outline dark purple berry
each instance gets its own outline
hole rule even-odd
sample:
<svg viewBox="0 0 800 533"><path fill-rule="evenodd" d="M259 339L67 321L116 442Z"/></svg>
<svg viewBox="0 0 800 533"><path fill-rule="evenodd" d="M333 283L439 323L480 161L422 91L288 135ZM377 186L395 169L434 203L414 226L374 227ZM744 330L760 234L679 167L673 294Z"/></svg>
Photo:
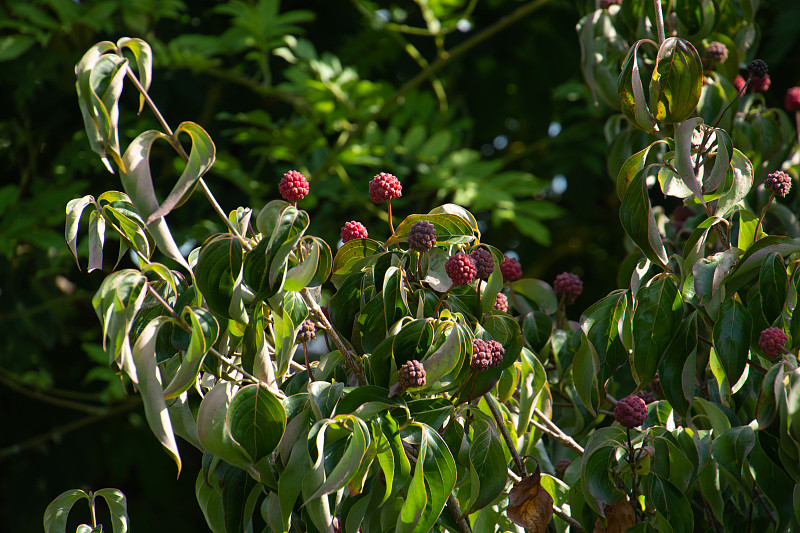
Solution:
<svg viewBox="0 0 800 533"><path fill-rule="evenodd" d="M748 64L746 69L747 73L751 75L756 78L762 78L768 75L768 67L767 63L760 59L754 59Z"/></svg>
<svg viewBox="0 0 800 533"><path fill-rule="evenodd" d="M583 283L577 275L565 272L564 272L556 276L553 286L554 289L557 294L565 296L568 303L573 303L577 297L582 293Z"/></svg>
<svg viewBox="0 0 800 533"><path fill-rule="evenodd" d="M791 189L792 181L791 177L786 173L780 170L768 175L764 182L765 189L770 192L774 193L777 197L785 198Z"/></svg>
<svg viewBox="0 0 800 533"><path fill-rule="evenodd" d="M769 358L773 360L777 358L784 352L786 343L788 339L787 335L779 328L773 326L762 331L758 340L758 344L764 354Z"/></svg>
<svg viewBox="0 0 800 533"><path fill-rule="evenodd" d="M708 57L716 63L723 64L727 60L728 56L728 50L726 45L718 41L714 41L709 43L706 49L706 53Z"/></svg>
<svg viewBox="0 0 800 533"><path fill-rule="evenodd" d="M472 358L470 364L471 368L476 371L481 371L485 370L491 366L493 361L493 357L492 348L489 343L480 339L472 339Z"/></svg>
<svg viewBox="0 0 800 533"><path fill-rule="evenodd" d="M426 383L426 373L422 363L416 360L411 360L402 364L398 371L398 381L401 388L406 389L414 387L423 387Z"/></svg>
<svg viewBox="0 0 800 533"><path fill-rule="evenodd" d="M470 256L476 264L476 277L480 279L487 280L494 270L494 262L491 253L487 250L483 248L477 248L470 253Z"/></svg>
<svg viewBox="0 0 800 533"><path fill-rule="evenodd" d="M302 323L299 330L297 334L297 343L306 343L310 341L315 338L316 334L316 326L313 321L309 319L305 319Z"/></svg>
<svg viewBox="0 0 800 533"><path fill-rule="evenodd" d="M425 252L429 251L435 246L437 238L435 227L429 222L425 220L421 220L412 225L408 234L408 240L409 248L421 252Z"/></svg>

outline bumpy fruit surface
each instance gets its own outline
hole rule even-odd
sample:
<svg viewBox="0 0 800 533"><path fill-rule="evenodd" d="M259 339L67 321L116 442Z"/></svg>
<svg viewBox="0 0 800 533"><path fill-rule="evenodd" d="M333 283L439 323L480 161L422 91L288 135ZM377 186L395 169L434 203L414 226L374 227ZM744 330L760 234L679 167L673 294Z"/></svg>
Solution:
<svg viewBox="0 0 800 533"><path fill-rule="evenodd" d="M477 248L470 253L470 256L476 264L476 277L485 280L487 280L494 270L494 262L491 253L487 250L483 248Z"/></svg>
<svg viewBox="0 0 800 533"><path fill-rule="evenodd" d="M496 301L494 307L494 309L504 312L508 312L509 305L508 303L508 299L506 295L502 293L498 293L496 297Z"/></svg>
<svg viewBox="0 0 800 533"><path fill-rule="evenodd" d="M343 243L345 243L355 239L368 238L368 232L365 226L359 222L355 221L349 221L342 227L340 232Z"/></svg>
<svg viewBox="0 0 800 533"><path fill-rule="evenodd" d="M728 50L726 45L718 41L714 41L710 43L709 42L706 52L709 58L710 58L715 62L721 64L727 60L728 56Z"/></svg>
<svg viewBox="0 0 800 533"><path fill-rule="evenodd" d="M388 173L378 173L369 184L369 194L372 201L376 203L381 203L388 200L401 197L402 195L402 187L397 177Z"/></svg>
<svg viewBox="0 0 800 533"><path fill-rule="evenodd" d="M301 325L297 335L297 343L305 343L310 341L315 338L316 334L316 326L313 321L309 319L305 319Z"/></svg>
<svg viewBox="0 0 800 533"><path fill-rule="evenodd" d="M637 396L642 399L645 403L645 404L649 404L654 402L658 400L657 399L653 393L649 391L644 390L637 393Z"/></svg>
<svg viewBox="0 0 800 533"><path fill-rule="evenodd" d="M475 277L477 272L476 264L470 256L463 252L458 252L447 260L445 264L445 269L454 286L469 284Z"/></svg>
<svg viewBox="0 0 800 533"><path fill-rule="evenodd" d="M577 297L582 293L583 283L577 275L565 272L564 272L556 276L553 286L556 293L560 295L564 295L568 303L573 303Z"/></svg>
<svg viewBox="0 0 800 533"><path fill-rule="evenodd" d="M504 281L514 281L522 277L522 269L520 265L515 258L504 257L504 259L500 266Z"/></svg>
<svg viewBox="0 0 800 533"><path fill-rule="evenodd" d="M502 364L505 352L504 348L499 342L494 340L487 341L487 342L491 350L492 359L490 365L492 367L498 367Z"/></svg>
<svg viewBox="0 0 800 533"><path fill-rule="evenodd" d="M563 480L566 470L570 466L572 462L570 459L565 458L558 461L554 466L556 477Z"/></svg>
<svg viewBox="0 0 800 533"><path fill-rule="evenodd" d="M309 192L309 184L305 177L299 172L293 170L286 173L281 180L279 184L279 190L284 199L290 202L295 202L304 198Z"/></svg>
<svg viewBox="0 0 800 533"><path fill-rule="evenodd" d="M421 220L412 225L408 234L408 240L409 248L421 252L425 252L429 251L435 246L437 238L435 227L429 222L425 220Z"/></svg>
<svg viewBox="0 0 800 533"><path fill-rule="evenodd" d="M767 76L769 70L767 63L760 59L754 59L748 64L746 69L748 74L751 74L753 77L760 78Z"/></svg>
<svg viewBox="0 0 800 533"><path fill-rule="evenodd" d="M774 193L777 197L785 198L788 194L791 188L792 182L791 177L786 173L782 171L777 171L768 175L764 182L764 186L767 191Z"/></svg>
<svg viewBox="0 0 800 533"><path fill-rule="evenodd" d="M796 86L791 88L787 91L784 103L786 110L791 113L793 112L800 111L800 86Z"/></svg>
<svg viewBox="0 0 800 533"><path fill-rule="evenodd" d="M406 389L414 387L423 387L426 383L426 373L422 364L416 360L411 360L402 364L398 371L398 381L401 388Z"/></svg>
<svg viewBox="0 0 800 533"><path fill-rule="evenodd" d="M750 82L748 87L748 91L752 93L757 93L766 92L769 88L771 84L771 79L769 75L765 75L764 77L758 78L754 77Z"/></svg>
<svg viewBox="0 0 800 533"><path fill-rule="evenodd" d="M637 396L628 396L619 400L614 411L616 421L626 428L634 428L639 426L646 420L648 413L645 402Z"/></svg>
<svg viewBox="0 0 800 533"><path fill-rule="evenodd" d="M776 359L783 353L788 337L780 328L774 327L770 327L761 332L758 342L759 346L764 354L771 359Z"/></svg>
<svg viewBox="0 0 800 533"><path fill-rule="evenodd" d="M473 351L470 366L473 370L482 371L490 367L493 361L492 348L489 343L480 339L472 339L472 347Z"/></svg>

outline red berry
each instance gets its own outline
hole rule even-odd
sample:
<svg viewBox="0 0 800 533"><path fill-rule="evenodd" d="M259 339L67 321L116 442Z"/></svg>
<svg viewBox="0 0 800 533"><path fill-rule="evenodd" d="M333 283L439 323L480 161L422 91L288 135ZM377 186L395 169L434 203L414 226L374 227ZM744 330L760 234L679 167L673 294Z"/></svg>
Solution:
<svg viewBox="0 0 800 533"><path fill-rule="evenodd" d="M748 91L752 93L765 92L768 90L771 84L771 79L769 75L765 75L764 77L753 77L750 82L748 86Z"/></svg>
<svg viewBox="0 0 800 533"><path fill-rule="evenodd" d="M645 401L637 396L628 396L619 400L614 411L616 421L626 428L632 428L640 426L646 420L648 413Z"/></svg>
<svg viewBox="0 0 800 533"><path fill-rule="evenodd" d="M784 198L787 196L791 188L792 182L791 177L786 173L782 171L776 171L776 172L769 174L767 178L765 179L764 184L766 190L773 193L777 196Z"/></svg>
<svg viewBox="0 0 800 533"><path fill-rule="evenodd" d="M777 358L784 352L786 343L788 339L787 335L779 328L773 326L762 331L758 340L758 344L764 354L769 358L773 360Z"/></svg>
<svg viewBox="0 0 800 533"><path fill-rule="evenodd" d="M504 312L508 312L509 305L508 303L508 299L504 293L498 293L496 297L496 301L494 307L494 309Z"/></svg>
<svg viewBox="0 0 800 533"><path fill-rule="evenodd" d="M737 93L742 92L743 89L746 83L745 79L740 75L737 75L733 82L735 89L736 87Z"/></svg>
<svg viewBox="0 0 800 533"><path fill-rule="evenodd" d="M560 295L564 295L569 303L573 303L577 297L582 293L583 283L577 275L565 272L558 275L555 280L553 286L556 293Z"/></svg>
<svg viewBox="0 0 800 533"><path fill-rule="evenodd" d="M285 174L279 184L279 190L284 199L290 202L295 202L303 199L309 192L309 184L305 177L299 172L292 170Z"/></svg>
<svg viewBox="0 0 800 533"><path fill-rule="evenodd" d="M342 227L340 232L343 243L356 239L368 238L368 231L360 222L354 221L349 221Z"/></svg>
<svg viewBox="0 0 800 533"><path fill-rule="evenodd" d="M476 277L485 280L487 280L494 270L494 262L491 253L487 250L483 248L478 248L469 253L475 263L477 271Z"/></svg>
<svg viewBox="0 0 800 533"><path fill-rule="evenodd" d="M489 343L480 339L472 339L472 350L473 348L472 358L470 362L470 367L476 371L482 371L492 366L493 359L492 348Z"/></svg>
<svg viewBox="0 0 800 533"><path fill-rule="evenodd" d="M789 89L786 95L784 104L787 111L791 113L791 112L800 111L800 86L796 86Z"/></svg>
<svg viewBox="0 0 800 533"><path fill-rule="evenodd" d="M522 277L522 269L520 264L514 258L504 257L504 259L500 266L504 281L514 281Z"/></svg>
<svg viewBox="0 0 800 533"><path fill-rule="evenodd" d="M447 260L445 264L445 269L454 286L465 285L471 282L476 277L477 269L474 261L470 256L463 252L458 252Z"/></svg>
<svg viewBox="0 0 800 533"><path fill-rule="evenodd" d="M397 177L388 173L378 173L369 184L369 194L372 201L376 203L380 203L394 198L398 198L402 196L402 186Z"/></svg>

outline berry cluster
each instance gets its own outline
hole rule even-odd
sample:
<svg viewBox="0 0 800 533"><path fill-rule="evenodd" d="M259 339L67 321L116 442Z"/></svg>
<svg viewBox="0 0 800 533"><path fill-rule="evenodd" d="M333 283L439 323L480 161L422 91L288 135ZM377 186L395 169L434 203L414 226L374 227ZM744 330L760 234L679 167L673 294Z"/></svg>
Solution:
<svg viewBox="0 0 800 533"><path fill-rule="evenodd" d="M285 173L279 184L279 191L283 198L290 202L296 202L303 199L309 192L309 184L305 177L299 172L293 170Z"/></svg>
<svg viewBox="0 0 800 533"><path fill-rule="evenodd" d="M505 351L502 345L498 342L493 340L487 341L479 339L472 339L472 346L473 352L470 367L476 371L483 371L490 367L494 368L501 365Z"/></svg>
<svg viewBox="0 0 800 533"><path fill-rule="evenodd" d="M507 296L502 293L498 293L496 297L496 301L494 307L494 309L504 312L508 312L509 305Z"/></svg>
<svg viewBox="0 0 800 533"><path fill-rule="evenodd" d="M401 197L402 195L402 186L397 177L388 173L378 173L369 184L369 194L372 201L376 203L381 203L388 200Z"/></svg>
<svg viewBox="0 0 800 533"><path fill-rule="evenodd" d="M658 400L657 399L653 393L649 391L645 390L640 391L636 395L640 398L646 403L644 404L649 404L654 402Z"/></svg>
<svg viewBox="0 0 800 533"><path fill-rule="evenodd" d="M463 252L458 252L447 260L445 264L445 269L454 286L469 284L476 277L477 269L474 261L470 256Z"/></svg>
<svg viewBox="0 0 800 533"><path fill-rule="evenodd" d="M784 104L787 111L791 113L793 112L800 111L800 86L790 87L787 92L785 98Z"/></svg>
<svg viewBox="0 0 800 533"><path fill-rule="evenodd" d="M414 387L423 387L426 383L426 373L422 364L417 360L410 360L402 364L398 371L398 381L401 388L406 389Z"/></svg>
<svg viewBox="0 0 800 533"><path fill-rule="evenodd" d="M342 227L340 233L343 243L356 239L368 238L368 232L365 226L363 226L360 222L354 221L349 221Z"/></svg>
<svg viewBox="0 0 800 533"><path fill-rule="evenodd" d="M769 358L773 360L777 358L784 352L786 343L788 339L787 335L779 328L773 326L762 331L758 340L758 344L764 354Z"/></svg>
<svg viewBox="0 0 800 533"><path fill-rule="evenodd" d="M648 413L646 405L644 400L637 396L628 396L619 400L614 411L616 421L626 428L632 428L640 426L646 420Z"/></svg>
<svg viewBox="0 0 800 533"><path fill-rule="evenodd" d="M727 60L728 56L728 50L726 45L718 41L714 41L709 43L706 49L706 54L715 62L719 64L723 64Z"/></svg>
<svg viewBox="0 0 800 533"><path fill-rule="evenodd" d="M780 170L768 175L764 182L765 189L779 197L784 198L787 196L791 188L792 181L790 176L786 173Z"/></svg>
<svg viewBox="0 0 800 533"><path fill-rule="evenodd" d="M515 258L504 257L504 259L500 266L501 271L503 276L504 282L514 281L522 277L522 268Z"/></svg>
<svg viewBox="0 0 800 533"><path fill-rule="evenodd" d="M565 297L568 303L573 303L577 297L582 293L583 283L577 275L565 272L564 272L556 276L553 286L556 293Z"/></svg>
<svg viewBox="0 0 800 533"><path fill-rule="evenodd" d="M421 220L412 225L408 234L408 240L409 248L421 252L426 252L431 250L435 244L437 239L437 235L434 225L425 220Z"/></svg>
<svg viewBox="0 0 800 533"><path fill-rule="evenodd" d="M487 280L494 270L494 262L491 253L487 250L483 248L477 248L470 253L470 256L476 264L476 277L483 280Z"/></svg>
<svg viewBox="0 0 800 533"><path fill-rule="evenodd" d="M302 323L298 331L297 336L297 343L306 343L310 341L315 338L316 334L316 326L314 322L309 319L305 319Z"/></svg>

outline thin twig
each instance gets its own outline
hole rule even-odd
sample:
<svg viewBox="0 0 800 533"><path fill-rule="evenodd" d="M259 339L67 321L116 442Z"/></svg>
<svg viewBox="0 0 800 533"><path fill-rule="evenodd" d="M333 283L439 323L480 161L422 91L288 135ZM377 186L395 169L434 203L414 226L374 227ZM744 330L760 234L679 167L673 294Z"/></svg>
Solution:
<svg viewBox="0 0 800 533"><path fill-rule="evenodd" d="M665 36L664 23L661 4L661 0L653 0L654 4L655 13L657 30L659 45L665 41Z"/></svg>
<svg viewBox="0 0 800 533"><path fill-rule="evenodd" d="M523 462L505 426L503 418L498 409L493 396L489 393L485 393L483 396L493 416L510 452L519 471L522 477L527 477L527 473Z"/></svg>
<svg viewBox="0 0 800 533"><path fill-rule="evenodd" d="M124 412L142 404L139 398L117 405L106 410L57 427L37 436L0 450L0 461L9 457L23 452L29 449L46 443L65 434Z"/></svg>
<svg viewBox="0 0 800 533"><path fill-rule="evenodd" d="M322 325L329 335L334 344L342 355L346 363L356 377L360 385L366 385L367 381L360 365L356 360L356 355L346 346L330 323L318 304L309 292L307 288L301 289L301 296L318 322Z"/></svg>
<svg viewBox="0 0 800 533"><path fill-rule="evenodd" d="M461 533L472 533L469 523L466 519L466 515L463 514L458 501L451 492L448 497L446 504L458 527Z"/></svg>
<svg viewBox="0 0 800 533"><path fill-rule="evenodd" d="M538 408L534 408L534 414L541 419L544 423L542 424L533 419L530 420L534 425L552 437L560 443L576 451L579 455L583 455L584 451L584 448L562 430L540 410Z"/></svg>
<svg viewBox="0 0 800 533"><path fill-rule="evenodd" d="M105 412L106 408L100 406L90 405L85 403L51 396L37 389L31 390L9 379L0 372L0 382L11 389L24 395L38 400L47 403L61 407L94 414Z"/></svg>
<svg viewBox="0 0 800 533"><path fill-rule="evenodd" d="M570 516L559 507L553 504L553 511L555 515L569 524L573 528L578 531L585 531L582 525L576 520Z"/></svg>

